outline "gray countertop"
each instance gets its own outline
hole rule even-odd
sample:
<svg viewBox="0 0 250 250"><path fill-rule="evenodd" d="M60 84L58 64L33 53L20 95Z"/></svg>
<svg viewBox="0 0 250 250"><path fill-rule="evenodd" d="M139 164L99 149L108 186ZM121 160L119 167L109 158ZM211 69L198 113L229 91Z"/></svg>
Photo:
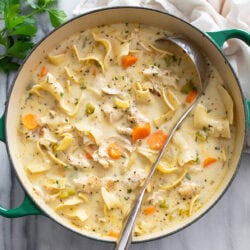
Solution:
<svg viewBox="0 0 250 250"><path fill-rule="evenodd" d="M225 194L219 201L207 214L190 226L183 230L170 236L155 241L137 244L133 244L130 248L135 250L140 249L149 250L153 249L158 250L209 250L213 249L224 250L250 250L250 196L248 192L250 189L250 155L243 154L239 170L233 182ZM78 235L64 228L47 217L41 216L29 216L26 217L11 219L0 217L0 250L65 250L86 249L90 250L113 249L113 245L109 243L98 242ZM0 179L0 204L8 208L17 206L23 200L23 191L15 176L7 156L5 145L0 143L1 166ZM0 72L0 114L3 114L8 89L11 85L14 75L12 74L7 76ZM39 29L39 37L41 37L50 29L44 23L43 17ZM69 4L63 5L63 8L71 17L72 9L77 1L75 0Z"/></svg>

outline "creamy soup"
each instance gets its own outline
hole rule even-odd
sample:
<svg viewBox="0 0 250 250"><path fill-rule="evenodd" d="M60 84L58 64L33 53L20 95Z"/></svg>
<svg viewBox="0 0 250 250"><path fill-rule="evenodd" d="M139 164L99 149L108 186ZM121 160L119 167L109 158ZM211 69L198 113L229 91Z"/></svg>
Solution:
<svg viewBox="0 0 250 250"><path fill-rule="evenodd" d="M83 231L103 237L117 238L121 229L123 220L128 213L131 205L145 179L150 168L176 120L196 98L198 81L197 74L185 55L176 54L156 47L154 41L168 33L164 30L137 24L117 24L108 26L102 26L83 31L70 37L59 44L35 65L20 106L20 125L18 126L21 161L34 190L48 206L65 219L71 226ZM147 189L134 231L134 236L142 236L168 229L184 221L201 209L203 205L209 201L220 185L228 170L234 143L233 102L218 73L209 62L209 85L197 106L173 137Z"/></svg>

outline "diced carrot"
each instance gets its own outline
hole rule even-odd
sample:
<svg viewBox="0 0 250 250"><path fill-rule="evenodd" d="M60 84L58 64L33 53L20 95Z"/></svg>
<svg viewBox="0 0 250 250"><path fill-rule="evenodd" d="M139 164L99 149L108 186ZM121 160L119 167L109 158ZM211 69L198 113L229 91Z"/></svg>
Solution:
<svg viewBox="0 0 250 250"><path fill-rule="evenodd" d="M203 167L205 168L214 163L218 160L217 159L212 157L210 157L206 158L203 162Z"/></svg>
<svg viewBox="0 0 250 250"><path fill-rule="evenodd" d="M110 233L109 231L107 235L112 237L117 238L119 237L119 232L114 231L110 231Z"/></svg>
<svg viewBox="0 0 250 250"><path fill-rule="evenodd" d="M115 159L119 159L121 156L122 155L120 146L116 143L115 142L111 143L108 147L107 152L108 150L108 156L109 154L110 158Z"/></svg>
<svg viewBox="0 0 250 250"><path fill-rule="evenodd" d="M167 138L167 134L165 134L162 130L158 130L160 131L157 131L153 133L148 137L147 142L147 143L151 149L158 150L162 148Z"/></svg>
<svg viewBox="0 0 250 250"><path fill-rule="evenodd" d="M40 77L43 77L47 75L48 71L47 67L45 66L43 66L40 73Z"/></svg>
<svg viewBox="0 0 250 250"><path fill-rule="evenodd" d="M85 151L85 155L88 160L93 160L93 158L91 154L92 153L86 152Z"/></svg>
<svg viewBox="0 0 250 250"><path fill-rule="evenodd" d="M190 103L194 100L197 95L197 91L195 90L191 90L193 91L190 91L186 98L186 102L189 103Z"/></svg>
<svg viewBox="0 0 250 250"><path fill-rule="evenodd" d="M153 206L152 206L145 208L143 211L143 212L145 215L149 215L155 213L156 212L156 208Z"/></svg>
<svg viewBox="0 0 250 250"><path fill-rule="evenodd" d="M97 72L96 68L94 68L92 72L92 75L95 76L96 76Z"/></svg>
<svg viewBox="0 0 250 250"><path fill-rule="evenodd" d="M132 55L127 55L123 57L122 60L122 65L124 69L125 69L131 66L137 62L138 58L136 56Z"/></svg>
<svg viewBox="0 0 250 250"><path fill-rule="evenodd" d="M38 122L37 116L33 114L27 114L23 116L22 119L22 123L24 126L26 128L30 130L36 129L38 126L39 125Z"/></svg>
<svg viewBox="0 0 250 250"><path fill-rule="evenodd" d="M151 129L150 127L150 123L146 122L144 123L138 123L134 128L132 132L132 142L135 143L138 139L142 139L146 137L150 134Z"/></svg>

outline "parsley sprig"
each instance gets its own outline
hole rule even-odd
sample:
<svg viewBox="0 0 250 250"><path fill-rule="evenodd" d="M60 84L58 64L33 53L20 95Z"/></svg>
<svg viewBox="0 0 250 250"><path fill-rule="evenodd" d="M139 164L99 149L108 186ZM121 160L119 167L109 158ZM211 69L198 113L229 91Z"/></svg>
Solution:
<svg viewBox="0 0 250 250"><path fill-rule="evenodd" d="M34 45L33 40L37 32L37 15L44 12L48 13L49 19L53 27L57 27L64 22L66 18L66 14L61 10L53 8L54 3L55 4L56 0L0 0L0 71L9 72L13 70L17 70L19 66L21 61L27 54Z"/></svg>

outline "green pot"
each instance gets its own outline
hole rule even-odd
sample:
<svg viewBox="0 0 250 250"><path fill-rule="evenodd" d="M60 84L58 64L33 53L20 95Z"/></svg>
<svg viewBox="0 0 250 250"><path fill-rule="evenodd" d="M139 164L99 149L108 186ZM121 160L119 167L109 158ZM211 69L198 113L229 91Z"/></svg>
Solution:
<svg viewBox="0 0 250 250"><path fill-rule="evenodd" d="M236 29L204 33L186 22L176 17L166 13L150 9L135 7L119 7L98 10L84 14L69 21L49 34L41 41L37 45L26 59L18 72L9 95L8 102L5 113L0 119L0 140L6 143L8 154L17 175L26 193L23 202L18 208L12 209L6 209L0 206L0 215L12 218L30 215L45 215L50 217L67 228L82 235L99 240L110 241L109 239L94 236L90 234L86 234L72 227L45 204L33 190L18 157L17 136L17 125L19 121L18 111L15 107L23 92L30 77L29 72L33 65L37 65L40 58L44 55L45 51L50 51L57 44L71 35L84 29L94 27L103 24L134 22L155 26L166 29L184 36L193 41L207 56L217 69L227 86L235 104L235 114L236 134L235 147L230 168L221 185L211 199L196 213L187 220L166 231L164 231L152 236L146 236L136 239L137 242L142 241L151 240L171 234L191 224L207 212L219 199L226 190L231 182L237 171L245 142L247 128L247 124L250 125L250 101L245 99L237 77L229 63L223 54L221 49L225 41L232 38L238 38L250 45L250 34L244 31Z"/></svg>

